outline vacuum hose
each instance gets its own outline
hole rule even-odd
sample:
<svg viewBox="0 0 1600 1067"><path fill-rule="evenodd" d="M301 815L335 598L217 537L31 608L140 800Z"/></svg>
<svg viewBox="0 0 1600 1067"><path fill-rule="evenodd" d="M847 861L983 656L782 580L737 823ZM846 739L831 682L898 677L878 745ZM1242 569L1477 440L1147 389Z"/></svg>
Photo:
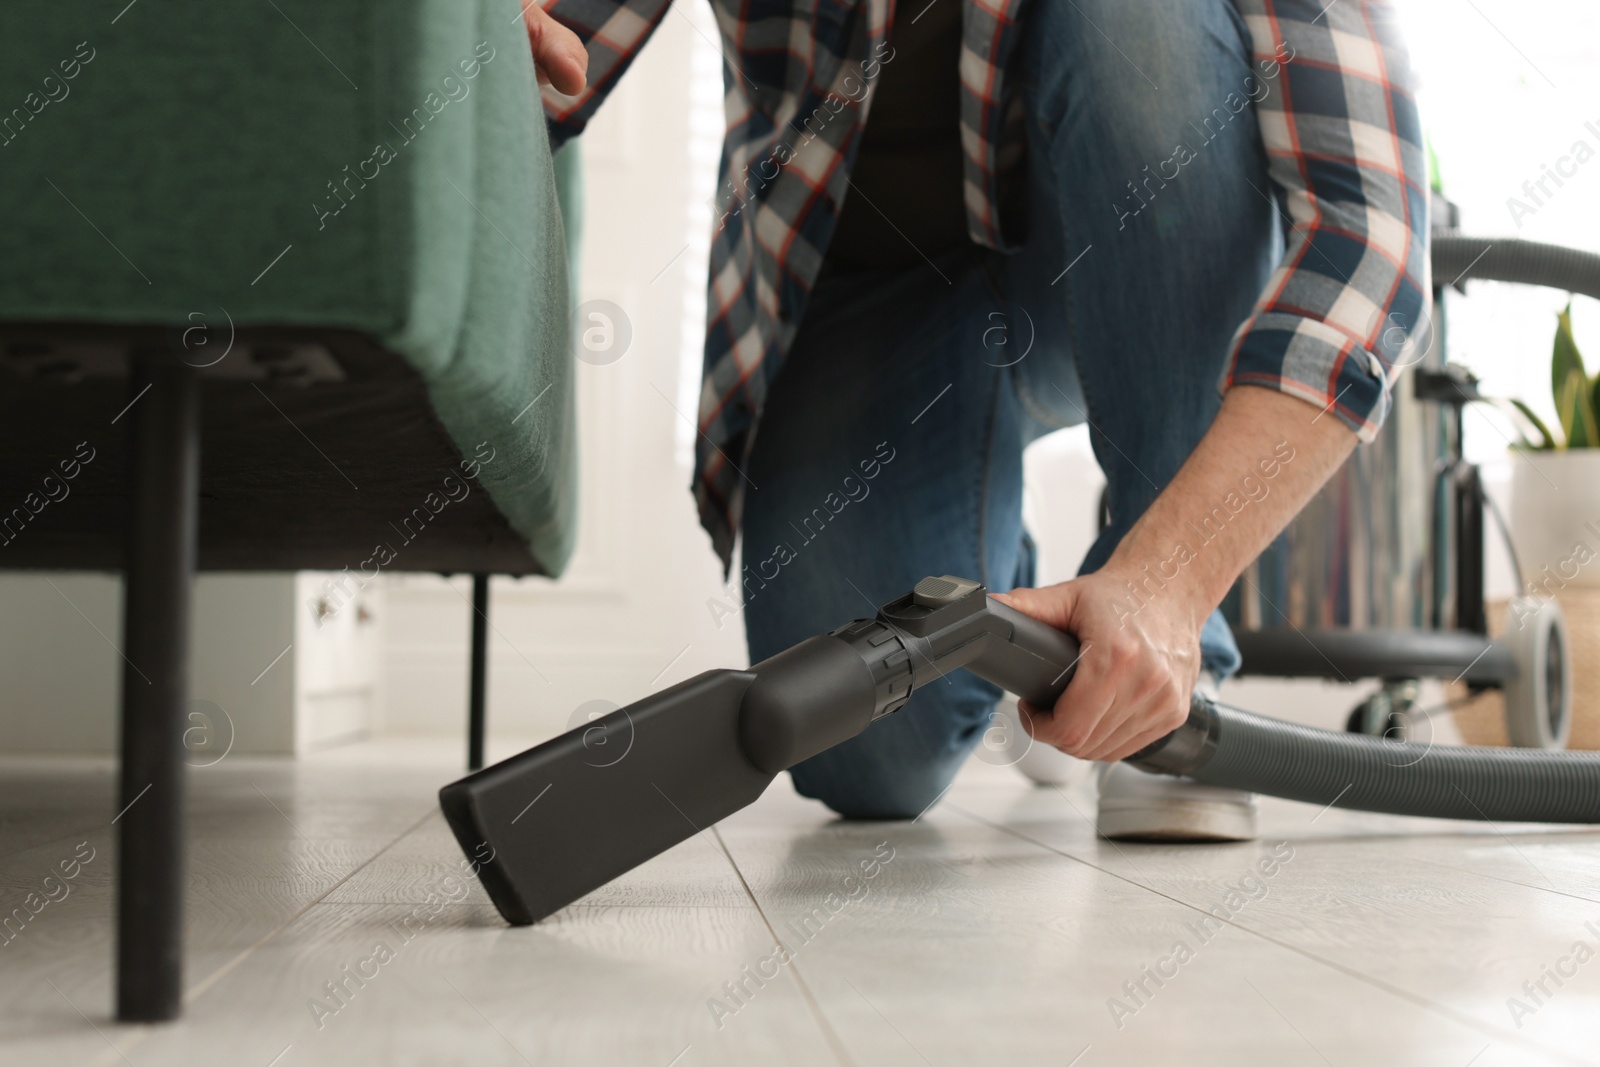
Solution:
<svg viewBox="0 0 1600 1067"><path fill-rule="evenodd" d="M1451 746L1387 740L1302 726L1252 714L1195 695L1185 724L1126 760L1141 769L1318 805L1418 816L1485 821L1600 823L1600 753ZM839 641L851 648L867 669L857 684L864 705L868 691L876 691L874 719L903 707L911 692L960 666L1022 696L1036 707L1050 708L1069 682L1080 652L1076 639L993 600L976 581L946 576L924 579L915 590L883 606L873 620L858 620L817 641ZM775 716L764 713L745 723L746 752L759 764L786 766L833 744L845 730L818 731L798 725L816 713L807 709L792 717L797 730L768 731ZM815 743L787 744L762 760L755 738L798 737L816 735Z"/></svg>
<svg viewBox="0 0 1600 1067"><path fill-rule="evenodd" d="M1564 290L1600 299L1600 255L1556 245L1506 238L1472 238L1453 232L1438 232L1431 237L1431 259L1434 282L1439 285L1457 284L1468 279L1488 280L1535 285Z"/></svg>
<svg viewBox="0 0 1600 1067"><path fill-rule="evenodd" d="M1600 754L1532 749L1505 749L1398 742L1313 728L1264 717L1196 697L1184 727L1128 760L1142 769L1190 776L1202 782L1315 804L1395 814L1470 820L1569 823L1600 823Z"/></svg>

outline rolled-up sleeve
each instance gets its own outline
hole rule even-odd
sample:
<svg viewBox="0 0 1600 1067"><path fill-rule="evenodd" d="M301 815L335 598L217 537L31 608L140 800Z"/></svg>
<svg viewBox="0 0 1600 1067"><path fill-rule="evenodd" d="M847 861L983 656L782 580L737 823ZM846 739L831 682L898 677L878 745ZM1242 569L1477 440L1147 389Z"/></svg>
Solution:
<svg viewBox="0 0 1600 1067"><path fill-rule="evenodd" d="M1392 5L1374 0L1336 0L1331 4L1301 0L1237 0L1250 32L1259 70L1277 83L1257 104L1258 120L1286 239L1286 252L1249 316L1237 331L1221 389L1244 383L1273 388L1333 412L1364 441L1373 439L1389 410L1393 377L1414 359L1429 330L1428 209L1427 165L1408 60Z"/></svg>

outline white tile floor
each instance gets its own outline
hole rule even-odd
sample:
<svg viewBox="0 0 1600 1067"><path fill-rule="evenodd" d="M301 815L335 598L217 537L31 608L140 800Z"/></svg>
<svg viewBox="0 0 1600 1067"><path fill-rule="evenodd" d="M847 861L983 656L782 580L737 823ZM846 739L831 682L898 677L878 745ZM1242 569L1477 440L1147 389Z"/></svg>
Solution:
<svg viewBox="0 0 1600 1067"><path fill-rule="evenodd" d="M0 903L9 914L65 859L92 854L63 899L43 907L0 950L0 1064L492 1065L921 1064L1440 1064L1600 1063L1600 833L1399 820L1267 802L1260 843L1202 847L1119 846L1093 838L1088 783L1066 791L1028 787L1012 770L973 763L942 804L918 823L840 824L779 781L759 803L534 928L506 928L478 889L450 881L459 856L433 802L437 786L456 775L457 745L367 744L296 762L234 759L193 773L187 1015L165 1027L124 1027L110 1021L111 765L105 761L13 760L0 763ZM875 878L846 882L876 856ZM347 995L332 1001L324 984L344 980Z"/></svg>

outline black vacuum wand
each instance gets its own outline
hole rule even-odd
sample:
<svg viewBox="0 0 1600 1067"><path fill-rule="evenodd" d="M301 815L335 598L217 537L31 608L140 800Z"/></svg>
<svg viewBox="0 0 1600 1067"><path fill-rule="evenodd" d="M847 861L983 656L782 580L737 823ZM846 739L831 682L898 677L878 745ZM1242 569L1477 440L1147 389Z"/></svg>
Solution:
<svg viewBox="0 0 1600 1067"><path fill-rule="evenodd" d="M461 847L479 862L478 875L499 912L513 925L536 922L756 800L778 773L863 732L874 720L899 710L916 689L963 667L1042 708L1051 708L1069 681L1079 653L1076 639L990 598L979 582L947 576L927 578L868 618L803 642L746 670L711 670L442 788L440 805ZM1476 820L1600 823L1600 754L1401 743L1293 725L1195 697L1185 724L1127 760L1142 769L1316 804L1403 814Z"/></svg>

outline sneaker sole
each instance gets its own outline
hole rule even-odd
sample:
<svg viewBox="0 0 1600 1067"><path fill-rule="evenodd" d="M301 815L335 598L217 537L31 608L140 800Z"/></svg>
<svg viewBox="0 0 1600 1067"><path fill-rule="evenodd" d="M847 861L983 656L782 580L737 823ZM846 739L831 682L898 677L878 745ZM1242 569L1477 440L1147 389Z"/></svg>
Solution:
<svg viewBox="0 0 1600 1067"><path fill-rule="evenodd" d="M1115 840L1176 841L1247 841L1258 837L1254 807L1237 803L1194 801L1162 804L1108 803L1102 798L1096 824L1097 833L1102 837Z"/></svg>

